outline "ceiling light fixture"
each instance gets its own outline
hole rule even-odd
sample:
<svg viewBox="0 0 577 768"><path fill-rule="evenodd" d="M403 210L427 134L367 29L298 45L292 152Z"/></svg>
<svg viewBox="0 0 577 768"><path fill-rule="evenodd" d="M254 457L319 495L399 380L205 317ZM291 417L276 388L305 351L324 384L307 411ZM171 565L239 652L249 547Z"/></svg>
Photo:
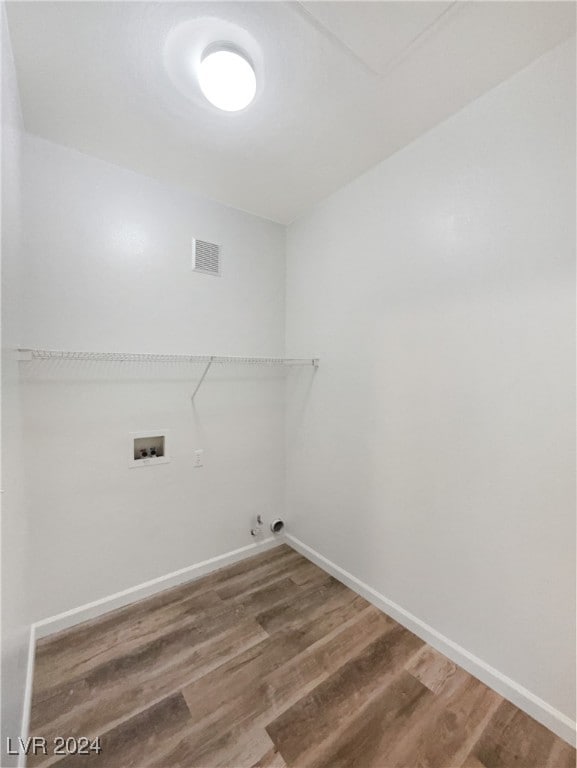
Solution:
<svg viewBox="0 0 577 768"><path fill-rule="evenodd" d="M256 91L256 78L254 70L248 59L232 46L224 43L216 46L210 46L205 51L201 61L198 74L200 87L207 100L221 110L232 112L242 110L253 101Z"/></svg>

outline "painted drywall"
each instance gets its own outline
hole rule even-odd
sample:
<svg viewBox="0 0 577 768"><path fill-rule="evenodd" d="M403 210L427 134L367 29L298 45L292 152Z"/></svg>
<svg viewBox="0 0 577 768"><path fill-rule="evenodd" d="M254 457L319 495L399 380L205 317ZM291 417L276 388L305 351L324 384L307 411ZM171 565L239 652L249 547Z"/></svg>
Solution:
<svg viewBox="0 0 577 768"><path fill-rule="evenodd" d="M574 41L555 49L344 189L289 228L287 247L287 355L306 345L322 358L314 383L297 379L287 383L287 515L290 533L329 560L566 715L575 717L575 544L574 427L575 69Z"/></svg>
<svg viewBox="0 0 577 768"><path fill-rule="evenodd" d="M19 244L20 230L20 173L21 115L4 5L0 8L2 72L1 116L2 136L1 154L2 176L2 325L1 376L2 394L1 435L2 441L1 464L1 583L2 629L0 762L2 766L15 765L14 758L5 754L7 736L15 739L21 735L29 630L27 595L27 523L23 480L21 415L18 365L12 350L20 334L20 320L18 298L20 279Z"/></svg>
<svg viewBox="0 0 577 768"><path fill-rule="evenodd" d="M30 512L34 535L32 547L33 617L37 621L250 544L250 527L256 513L269 520L282 513L284 501L284 374L273 368L213 367L192 405L191 394L203 369L197 365L40 362L23 363L26 463L30 476ZM23 144L23 260L26 279L22 295L23 322L22 346L47 349L237 355L280 355L284 345L285 228L28 135ZM129 432L168 430L171 463L136 469L128 468ZM199 274L191 270L191 239L196 236L222 245L222 277ZM204 468L193 468L193 451L204 448Z"/></svg>

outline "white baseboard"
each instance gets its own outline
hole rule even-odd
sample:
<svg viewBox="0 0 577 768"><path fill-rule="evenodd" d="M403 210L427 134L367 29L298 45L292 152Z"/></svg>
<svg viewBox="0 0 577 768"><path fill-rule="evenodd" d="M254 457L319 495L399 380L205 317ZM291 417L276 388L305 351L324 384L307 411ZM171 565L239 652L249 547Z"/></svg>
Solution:
<svg viewBox="0 0 577 768"><path fill-rule="evenodd" d="M576 740L576 723L568 717L533 693L471 653L401 607L290 534L285 534L285 540L290 546L380 609L491 688L566 741L575 746Z"/></svg>
<svg viewBox="0 0 577 768"><path fill-rule="evenodd" d="M40 639L111 611L188 581L195 580L209 573L281 544L285 538L276 536L246 546L192 565L83 605L39 621L33 624L36 639Z"/></svg>

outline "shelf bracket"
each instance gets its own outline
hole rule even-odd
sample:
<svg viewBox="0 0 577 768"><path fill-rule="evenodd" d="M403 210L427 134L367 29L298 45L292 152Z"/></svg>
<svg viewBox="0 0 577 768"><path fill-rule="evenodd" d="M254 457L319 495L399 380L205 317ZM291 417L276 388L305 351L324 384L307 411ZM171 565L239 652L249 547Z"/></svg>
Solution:
<svg viewBox="0 0 577 768"><path fill-rule="evenodd" d="M191 402L194 403L194 399L204 380L212 364L215 357L211 356L207 363L203 372L191 397Z"/></svg>

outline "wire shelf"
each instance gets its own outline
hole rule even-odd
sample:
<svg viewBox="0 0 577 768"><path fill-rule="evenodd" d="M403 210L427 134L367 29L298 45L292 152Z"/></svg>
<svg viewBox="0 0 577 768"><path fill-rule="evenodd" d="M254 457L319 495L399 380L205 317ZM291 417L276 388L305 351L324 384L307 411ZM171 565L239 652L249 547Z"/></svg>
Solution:
<svg viewBox="0 0 577 768"><path fill-rule="evenodd" d="M218 364L271 365L318 366L318 358L253 357L245 356L223 356L141 353L107 352L92 352L34 349L18 349L20 359L24 361L36 359L41 360L95 361L110 362L165 363Z"/></svg>
<svg viewBox="0 0 577 768"><path fill-rule="evenodd" d="M178 363L201 364L204 368L191 397L192 403L212 365L217 364L263 365L270 366L311 366L317 369L319 362L319 358L302 358L231 356L221 356L139 353L105 352L92 352L34 349L18 349L18 356L21 361L46 360L145 363Z"/></svg>

